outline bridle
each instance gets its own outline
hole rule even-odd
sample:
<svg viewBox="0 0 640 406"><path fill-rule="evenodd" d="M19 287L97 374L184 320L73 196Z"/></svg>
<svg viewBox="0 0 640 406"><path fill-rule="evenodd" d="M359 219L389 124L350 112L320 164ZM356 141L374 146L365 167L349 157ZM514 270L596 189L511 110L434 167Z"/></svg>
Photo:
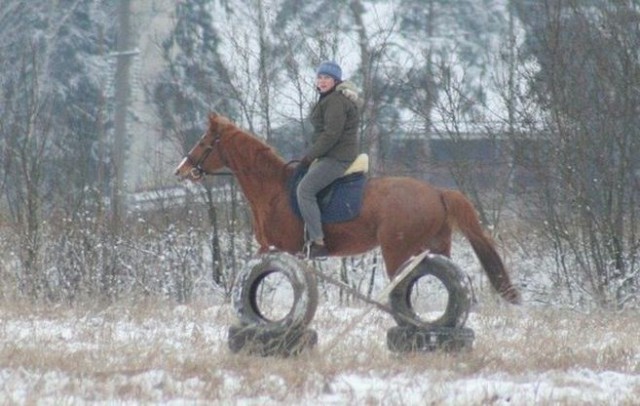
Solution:
<svg viewBox="0 0 640 406"><path fill-rule="evenodd" d="M203 145L204 150L198 159L191 158L191 153L186 155L178 166L182 166L185 162L191 166L190 175L194 180L200 180L204 175L217 176L234 176L234 170L230 167L229 162L222 149L217 146L221 142L221 137L219 133L214 133L213 139L209 144L205 144L203 140L199 141L199 145ZM208 172L204 169L203 164L214 150L217 151L219 158L223 165L232 170L229 172ZM284 165L283 170L285 170L291 165L300 162L295 160L289 162ZM261 169L257 172L263 172ZM269 150L269 148L265 148L265 150ZM206 135L201 138L205 138Z"/></svg>
<svg viewBox="0 0 640 406"><path fill-rule="evenodd" d="M203 168L203 164L208 158L212 151L216 150L223 165L228 167L227 161L222 153L221 149L216 147L220 142L221 138L219 133L215 133L213 137L213 141L209 144L204 146L204 150L198 159L194 160L190 155L185 156L184 160L192 166L190 175L195 179L199 179L206 175L213 175L213 173L209 173Z"/></svg>

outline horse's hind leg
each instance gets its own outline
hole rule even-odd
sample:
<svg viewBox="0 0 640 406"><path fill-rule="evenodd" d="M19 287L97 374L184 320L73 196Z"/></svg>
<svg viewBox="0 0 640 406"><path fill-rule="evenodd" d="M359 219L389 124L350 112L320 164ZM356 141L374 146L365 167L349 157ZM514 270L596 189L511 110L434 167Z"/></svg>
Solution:
<svg viewBox="0 0 640 406"><path fill-rule="evenodd" d="M413 238L408 238L401 241L386 241L382 240L380 245L385 264L387 275L391 281L401 266L409 259L413 256L420 254L423 251L428 248L424 241L428 240L422 236L418 237L416 236Z"/></svg>
<svg viewBox="0 0 640 406"><path fill-rule="evenodd" d="M385 264L386 272L390 280L392 280L401 265L409 258L414 254L402 248L397 246L393 247L386 244L382 244L381 247L382 254Z"/></svg>
<svg viewBox="0 0 640 406"><path fill-rule="evenodd" d="M431 240L428 247L432 253L438 254L450 257L451 253L452 237L452 230L449 224L445 223L438 232Z"/></svg>
<svg viewBox="0 0 640 406"><path fill-rule="evenodd" d="M451 241L452 229L448 224L444 223L435 235L426 235L416 236L412 239L407 239L401 242L397 240L393 240L389 241L381 238L381 249L389 279L393 279L401 265L411 257L420 253L428 248L432 253L443 255L449 257L451 250Z"/></svg>

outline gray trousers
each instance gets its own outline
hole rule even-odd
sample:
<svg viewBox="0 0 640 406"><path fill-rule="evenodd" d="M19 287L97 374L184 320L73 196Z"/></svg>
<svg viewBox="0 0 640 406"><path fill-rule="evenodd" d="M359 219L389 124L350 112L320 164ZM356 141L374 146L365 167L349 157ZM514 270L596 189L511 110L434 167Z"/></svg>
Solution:
<svg viewBox="0 0 640 406"><path fill-rule="evenodd" d="M336 179L343 175L347 168L350 166L351 162L344 162L331 158L320 158L313 162L308 171L299 184L297 188L297 198L301 214L307 227L309 241L319 240L324 238L319 207L316 195L317 193Z"/></svg>

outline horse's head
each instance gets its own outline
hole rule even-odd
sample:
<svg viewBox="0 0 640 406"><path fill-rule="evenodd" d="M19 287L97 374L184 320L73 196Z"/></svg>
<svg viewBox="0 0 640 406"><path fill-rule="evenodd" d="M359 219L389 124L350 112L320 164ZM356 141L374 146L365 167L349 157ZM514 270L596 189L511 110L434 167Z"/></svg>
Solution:
<svg viewBox="0 0 640 406"><path fill-rule="evenodd" d="M188 153L175 170L175 175L183 179L194 181L200 180L204 174L210 174L226 166L226 161L221 148L222 130L232 123L225 117L212 113L209 117L209 126L207 130L193 148Z"/></svg>

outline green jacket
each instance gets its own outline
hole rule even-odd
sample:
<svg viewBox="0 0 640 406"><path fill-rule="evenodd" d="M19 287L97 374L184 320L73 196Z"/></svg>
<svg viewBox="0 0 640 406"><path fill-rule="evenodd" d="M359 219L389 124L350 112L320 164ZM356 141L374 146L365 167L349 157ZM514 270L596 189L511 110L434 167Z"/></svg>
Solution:
<svg viewBox="0 0 640 406"><path fill-rule="evenodd" d="M352 162L359 153L358 136L358 130L360 122L360 115L356 88L349 82L342 82L332 91L322 96L313 109L310 116L310 120L314 130L311 140L312 144L306 155L311 160L324 157L329 157L346 162Z"/></svg>

